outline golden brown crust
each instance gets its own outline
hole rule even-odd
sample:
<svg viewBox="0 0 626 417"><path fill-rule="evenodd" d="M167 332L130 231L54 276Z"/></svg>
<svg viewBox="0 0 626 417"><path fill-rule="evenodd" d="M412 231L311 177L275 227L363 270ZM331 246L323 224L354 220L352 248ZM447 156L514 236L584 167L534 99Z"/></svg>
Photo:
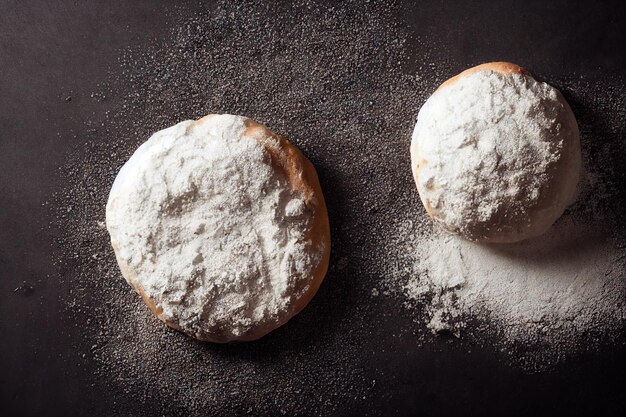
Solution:
<svg viewBox="0 0 626 417"><path fill-rule="evenodd" d="M523 75L531 75L528 71L521 67L515 64L507 62L490 62L475 66L463 71L455 76L447 80L438 87L436 91L437 91L456 82L460 78L475 72L482 71L493 71L504 74L515 73Z"/></svg>
<svg viewBox="0 0 626 417"><path fill-rule="evenodd" d="M200 125L212 118L218 115L216 114L209 114L199 119L194 121L195 126L196 125Z"/></svg>
<svg viewBox="0 0 626 417"><path fill-rule="evenodd" d="M328 270L330 255L330 229L327 211L324 198L316 171L311 162L293 145L286 139L276 134L264 126L246 118L246 130L243 136L253 138L264 145L270 156L273 167L284 172L293 191L301 194L307 206L312 208L313 216L307 238L315 249L323 245L322 258L313 272L313 277L307 290L294 306L292 315L277 324L258 329L239 338L238 341L250 341L257 340L276 328L284 324L307 305L317 292ZM136 291L147 305L154 315L170 327L181 330L175 323L167 321L163 316L163 311L146 293L134 279L135 275L125 262L118 255L118 247L113 243L113 247L123 276ZM195 335L199 340L218 343L229 342L217 336L213 337ZM194 122L198 125L217 115L210 114Z"/></svg>

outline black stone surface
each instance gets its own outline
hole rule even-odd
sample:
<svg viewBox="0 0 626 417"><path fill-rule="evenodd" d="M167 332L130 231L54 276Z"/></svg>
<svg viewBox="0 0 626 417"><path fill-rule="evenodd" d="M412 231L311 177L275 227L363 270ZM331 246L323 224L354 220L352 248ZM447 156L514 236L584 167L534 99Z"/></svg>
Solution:
<svg viewBox="0 0 626 417"><path fill-rule="evenodd" d="M0 2L0 415L7 416L137 416L160 415L166 408L156 394L139 393L147 387L130 386L121 394L96 372L97 365L87 351L81 351L79 341L96 328L70 326L63 302L71 288L68 281L58 280L56 260L61 250L54 241L61 234L50 206L55 204L54 193L65 187L57 173L69 149L80 144L86 128L84 121L115 105L115 97L106 103L83 99L101 82L107 82L121 50L151 44L167 35L174 5L185 4L191 16L195 7L207 8L194 2L136 1L5 1ZM418 348L412 337L387 338L393 319L387 318L347 350L363 353L360 365L366 381L384 381L367 388L367 398L343 398L340 392L336 415L510 415L623 415L626 410L626 352L623 347L606 347L540 373L529 374L503 363L487 351L459 349L444 339ZM458 71L475 64L496 59L520 63L541 78L566 72L579 74L592 84L609 76L626 83L626 9L623 2L529 1L475 2L429 1L406 5L402 21L413 34L438 38L445 48L429 55L431 61L458 62ZM374 301L357 292L345 291L345 284L337 293L328 285L318 294L318 307L335 303L347 306ZM270 368L273 362L260 349L285 345L271 340L262 343L249 353L245 347L219 347L206 353L263 361ZM423 64L422 43L408 44L408 73ZM380 298L380 310L401 311L392 299ZM315 354L331 362L337 353L320 347ZM276 337L286 342L290 337L288 328L279 330ZM342 235L335 226L334 244L342 246ZM280 412L264 406L258 414L275 415ZM319 409L299 410L299 414L318 415ZM230 410L230 415L246 414L248 409ZM301 395L314 396L315 387ZM339 198L332 199L339 213ZM339 272L331 279L342 282ZM294 348L304 345L300 339Z"/></svg>

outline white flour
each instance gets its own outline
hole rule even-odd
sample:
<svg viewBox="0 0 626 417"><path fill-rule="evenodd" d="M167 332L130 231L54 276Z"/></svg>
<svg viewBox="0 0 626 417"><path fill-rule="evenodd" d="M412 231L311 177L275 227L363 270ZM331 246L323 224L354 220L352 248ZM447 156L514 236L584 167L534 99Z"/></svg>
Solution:
<svg viewBox="0 0 626 417"><path fill-rule="evenodd" d="M272 168L268 154L257 140L244 136L244 117L221 115L199 125L190 120L156 133L140 147L116 178L107 207L107 228L119 249L118 256L136 275L135 280L163 311L163 319L174 323L187 333L201 337L207 335L228 340L286 320L290 315L295 303L309 288L312 270L320 260L322 248L314 248L305 237L308 227L308 209L300 196L292 191L285 177Z"/></svg>
<svg viewBox="0 0 626 417"><path fill-rule="evenodd" d="M583 193L582 203L578 204L574 213L566 214L543 236L514 244L480 244L471 242L439 229L423 231L410 223L401 229L399 238L403 242L405 270L396 272L404 277L402 289L408 301L407 306L417 306L426 325L433 333L449 332L458 337L469 336L479 343L492 343L506 350L515 346L521 349L515 356L529 368L538 369L569 353L589 349L596 343L618 337L626 321L626 258L623 238L613 237L604 214L589 197L594 194Z"/></svg>
<svg viewBox="0 0 626 417"><path fill-rule="evenodd" d="M504 325L506 336L511 339L525 339L530 333L555 332L577 333L596 330L610 322L624 318L624 284L620 251L615 242L608 238L606 232L591 225L581 226L570 216L558 223L546 236L513 245L482 245L470 242L444 232L439 232L423 241L416 249L415 277L406 286L407 295L415 300L429 293L433 297L429 306L430 319L428 326L434 331L450 330L459 336L463 326L462 315L475 314L489 316Z"/></svg>
<svg viewBox="0 0 626 417"><path fill-rule="evenodd" d="M447 228L472 240L491 241L515 241L541 234L559 217L574 195L580 172L580 149L578 128L570 108L556 89L529 76L518 74L504 74L489 70L482 70L461 76L456 82L435 92L420 110L411 145L412 164L422 200L432 216Z"/></svg>

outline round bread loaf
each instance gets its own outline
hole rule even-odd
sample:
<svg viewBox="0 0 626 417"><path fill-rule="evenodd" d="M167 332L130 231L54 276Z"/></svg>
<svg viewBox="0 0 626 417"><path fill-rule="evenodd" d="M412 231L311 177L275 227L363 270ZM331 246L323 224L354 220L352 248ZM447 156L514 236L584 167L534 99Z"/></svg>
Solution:
<svg viewBox="0 0 626 417"><path fill-rule="evenodd" d="M581 155L579 133L575 117L562 95L553 87L537 81L525 70L514 64L502 62L492 62L469 69L443 83L421 108L412 138L411 149L412 170L421 200L428 214L448 230L470 240L484 242L515 242L542 234L560 217L565 209L574 200L581 164Z"/></svg>
<svg viewBox="0 0 626 417"><path fill-rule="evenodd" d="M156 133L136 151L120 171L112 187L106 209L106 223L119 266L125 279L132 285L155 315L168 325L200 340L218 342L255 340L283 324L305 307L317 291L327 271L330 251L330 233L326 207L315 169L295 146L263 126L245 117L229 115L209 115L197 121L185 121Z"/></svg>

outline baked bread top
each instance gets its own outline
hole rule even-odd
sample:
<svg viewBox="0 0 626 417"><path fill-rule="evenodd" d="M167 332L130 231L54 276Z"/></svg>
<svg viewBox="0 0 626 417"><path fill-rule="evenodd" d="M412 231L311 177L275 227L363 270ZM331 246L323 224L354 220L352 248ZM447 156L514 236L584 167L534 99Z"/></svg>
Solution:
<svg viewBox="0 0 626 417"><path fill-rule="evenodd" d="M537 81L526 71L513 63L494 62L471 68L443 83L421 108L412 138L411 149L412 169L421 199L429 215L447 229L470 240L485 242L513 242L536 236L545 232L562 213L575 196L581 162L579 133L574 115L562 95L553 87Z"/></svg>
<svg viewBox="0 0 626 417"><path fill-rule="evenodd" d="M170 326L201 340L216 342L255 340L283 324L304 307L315 294L327 270L330 250L330 233L326 207L315 169L297 148L265 127L245 117L228 115L210 115L196 121L186 121L156 133L138 149L120 171L113 185L108 201L106 221L118 262L125 278L137 291L156 316Z"/></svg>

